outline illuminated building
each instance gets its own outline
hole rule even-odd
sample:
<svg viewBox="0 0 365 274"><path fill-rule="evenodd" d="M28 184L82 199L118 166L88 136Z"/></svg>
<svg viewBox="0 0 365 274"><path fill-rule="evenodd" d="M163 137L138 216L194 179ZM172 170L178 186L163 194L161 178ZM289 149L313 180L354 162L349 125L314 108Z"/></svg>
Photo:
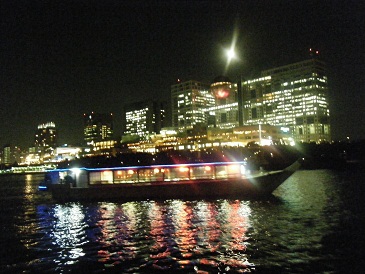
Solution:
<svg viewBox="0 0 365 274"><path fill-rule="evenodd" d="M13 165L14 163L18 164L22 164L22 161L24 157L25 152L20 149L20 147L11 145L9 144L5 144L0 151L0 164L5 165Z"/></svg>
<svg viewBox="0 0 365 274"><path fill-rule="evenodd" d="M201 124L206 125L208 120L206 109L215 106L215 100L213 96L210 91L209 85L207 84L192 80L183 82L179 82L171 86L171 90L172 122L172 126L178 128L178 130L182 132L192 128L196 125L200 125Z"/></svg>
<svg viewBox="0 0 365 274"><path fill-rule="evenodd" d="M11 154L12 149L10 145L5 145L3 148L2 152L1 163L4 164L10 164L14 163L14 160L12 158L12 152Z"/></svg>
<svg viewBox="0 0 365 274"><path fill-rule="evenodd" d="M252 125L265 124L285 126L289 127L295 141L304 142L322 142L331 140L330 129L330 121L328 103L328 95L327 78L324 63L315 58L304 61L268 70L262 71L262 77L256 79L248 80L242 83L243 121L245 125Z"/></svg>
<svg viewBox="0 0 365 274"><path fill-rule="evenodd" d="M207 132L207 138L209 142L218 142L222 145L227 146L246 146L251 143L255 143L261 145L265 145L284 144L288 145L292 143L292 139L289 133L289 128L282 127L278 126L266 125L250 125L248 126L243 126L232 128L228 128L224 129L220 128L209 128Z"/></svg>
<svg viewBox="0 0 365 274"><path fill-rule="evenodd" d="M94 145L96 142L113 139L113 117L112 113L96 113L92 112L91 114L84 114L84 140L87 145Z"/></svg>
<svg viewBox="0 0 365 274"><path fill-rule="evenodd" d="M139 138L143 138L151 135L158 134L163 126L165 121L165 110L164 103L155 101L143 101L141 102L134 103L125 106L124 115L124 135L135 136Z"/></svg>
<svg viewBox="0 0 365 274"><path fill-rule="evenodd" d="M98 141L94 143L94 151L102 151L109 150L115 147L118 143L118 141L114 140L107 140L103 141Z"/></svg>
<svg viewBox="0 0 365 274"><path fill-rule="evenodd" d="M215 105L205 109L209 115L208 126L212 127L225 128L232 128L238 126L238 103L237 84L231 83L228 77L220 76L216 77L210 87L210 92L214 97L215 101Z"/></svg>
<svg viewBox="0 0 365 274"><path fill-rule="evenodd" d="M58 147L55 149L54 156L54 161L56 162L60 162L66 160L73 160L79 157L79 155L81 152L81 148L77 147L72 147L64 146L62 147Z"/></svg>
<svg viewBox="0 0 365 274"><path fill-rule="evenodd" d="M40 148L46 148L50 147L51 148L55 148L57 145L57 133L55 123L51 122L50 122L38 125L38 128L35 135L35 147Z"/></svg>
<svg viewBox="0 0 365 274"><path fill-rule="evenodd" d="M12 163L11 158L11 149L10 145L5 145L3 148L1 160L1 163L6 164L10 164Z"/></svg>

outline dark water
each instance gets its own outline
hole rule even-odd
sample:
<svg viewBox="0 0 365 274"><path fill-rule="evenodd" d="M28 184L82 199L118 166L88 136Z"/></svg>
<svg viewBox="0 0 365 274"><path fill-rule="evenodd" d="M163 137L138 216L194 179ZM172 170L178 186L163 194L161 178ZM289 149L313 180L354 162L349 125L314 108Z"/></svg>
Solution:
<svg viewBox="0 0 365 274"><path fill-rule="evenodd" d="M364 227L362 223L363 218L365 173L361 171L302 170L296 173L273 193L273 197L262 200L200 200L186 201L182 200L148 201L120 203L55 203L47 193L38 193L36 187L41 178L35 175L0 176L0 219L1 273L242 273L246 272L263 273L364 273L363 262Z"/></svg>

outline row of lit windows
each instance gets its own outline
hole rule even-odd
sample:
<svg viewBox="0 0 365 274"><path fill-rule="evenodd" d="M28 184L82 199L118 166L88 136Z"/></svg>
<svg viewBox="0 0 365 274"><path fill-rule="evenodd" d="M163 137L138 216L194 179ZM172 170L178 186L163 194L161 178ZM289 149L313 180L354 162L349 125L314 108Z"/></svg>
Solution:
<svg viewBox="0 0 365 274"><path fill-rule="evenodd" d="M142 116L146 114L148 112L148 108L144 109L138 110L127 112L126 113L126 117Z"/></svg>

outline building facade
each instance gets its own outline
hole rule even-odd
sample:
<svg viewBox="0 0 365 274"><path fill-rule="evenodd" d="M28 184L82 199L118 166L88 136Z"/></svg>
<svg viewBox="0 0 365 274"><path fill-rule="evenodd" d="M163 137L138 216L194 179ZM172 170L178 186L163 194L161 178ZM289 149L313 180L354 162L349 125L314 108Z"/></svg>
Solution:
<svg viewBox="0 0 365 274"><path fill-rule="evenodd" d="M231 128L239 126L238 113L238 101L237 84L231 82L230 79L224 76L217 76L213 81L210 87L210 91L213 96L215 100L215 105L206 109L209 115L208 126L210 127L227 128Z"/></svg>
<svg viewBox="0 0 365 274"><path fill-rule="evenodd" d="M97 142L107 140L111 140L113 137L113 117L112 113L95 113L93 112L89 114L84 114L84 140L85 144L93 146Z"/></svg>
<svg viewBox="0 0 365 274"><path fill-rule="evenodd" d="M248 80L242 83L243 121L244 125L249 125L266 124L289 127L295 141L300 142L322 142L331 140L330 119L328 100L328 90L325 63L315 57L304 61L268 70L262 71L262 77L256 79Z"/></svg>
<svg viewBox="0 0 365 274"><path fill-rule="evenodd" d="M232 128L212 128L208 129L207 133L207 137L208 141L215 142L220 142L221 145L228 146L246 146L253 143L260 145L272 145L283 144L288 145L292 144L292 138L290 134L288 129L283 127L262 124L256 125L243 126Z"/></svg>
<svg viewBox="0 0 365 274"><path fill-rule="evenodd" d="M176 128L180 131L185 131L192 128L196 125L200 125L201 124L206 125L208 120L207 113L207 109L211 107L215 106L215 99L210 90L210 86L204 83L192 80L188 81L180 82L171 86L171 100L172 122L172 126Z"/></svg>
<svg viewBox="0 0 365 274"><path fill-rule="evenodd" d="M157 134L159 133L165 122L165 103L161 102L153 101L144 101L140 102L134 103L125 106L124 113L124 135L137 136L142 139L150 135Z"/></svg>
<svg viewBox="0 0 365 274"><path fill-rule="evenodd" d="M38 125L37 132L36 130L35 137L34 146L38 148L46 148L50 147L53 148L57 147L57 132L56 127L54 122L49 122L42 124Z"/></svg>
<svg viewBox="0 0 365 274"><path fill-rule="evenodd" d="M10 165L16 163L14 162L19 163L21 150L17 147L12 146L8 144L6 145L4 145L1 152L1 159L0 163L6 165Z"/></svg>

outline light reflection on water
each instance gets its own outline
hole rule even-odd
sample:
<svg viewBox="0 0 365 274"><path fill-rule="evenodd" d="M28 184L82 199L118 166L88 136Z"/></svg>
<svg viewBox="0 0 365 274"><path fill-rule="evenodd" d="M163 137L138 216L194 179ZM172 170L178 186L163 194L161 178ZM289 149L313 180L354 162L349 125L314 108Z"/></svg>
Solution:
<svg viewBox="0 0 365 274"><path fill-rule="evenodd" d="M36 192L37 179L30 177L0 185L3 191L0 195L2 203L1 212L2 228L1 245L9 247L7 252L2 253L4 259L1 265L0 272L53 273L100 273L240 273L244 272L273 273L334 273L344 269L343 264L350 263L354 265L359 257L357 239L363 239L353 235L361 230L353 222L359 219L356 208L351 204L351 200L360 198L355 196L357 178L348 179L328 170L298 171L275 192L272 198L261 200L195 200L191 201L177 200L116 203L105 202L97 203L72 203L56 204L45 194ZM11 187L17 195L9 196Z"/></svg>
<svg viewBox="0 0 365 274"><path fill-rule="evenodd" d="M55 258L54 262L59 266L62 266L64 264L72 264L76 263L78 258L84 256L85 254L82 247L88 240L86 238L85 228L88 227L84 221L85 216L80 205L74 204L69 205L57 205L54 209L54 213L53 218L55 219L50 237L52 240L52 244L56 246L56 250L58 250L58 258Z"/></svg>
<svg viewBox="0 0 365 274"><path fill-rule="evenodd" d="M130 202L121 204L111 203L102 203L87 206L76 203L69 203L47 208L39 205L38 212L40 219L48 219L51 223L42 223L44 227L39 229L45 234L36 244L49 251L48 255L42 259L42 263L54 263L54 270L60 270L64 267L76 264L88 253L88 245L97 246L97 260L99 267L108 269L115 267L126 272L170 271L175 270L196 272L200 270L219 269L227 271L232 270L240 272L254 268L253 264L249 263L246 252L246 232L248 228L250 215L249 202L221 200L216 202L171 200L163 202L150 201L140 202Z"/></svg>

